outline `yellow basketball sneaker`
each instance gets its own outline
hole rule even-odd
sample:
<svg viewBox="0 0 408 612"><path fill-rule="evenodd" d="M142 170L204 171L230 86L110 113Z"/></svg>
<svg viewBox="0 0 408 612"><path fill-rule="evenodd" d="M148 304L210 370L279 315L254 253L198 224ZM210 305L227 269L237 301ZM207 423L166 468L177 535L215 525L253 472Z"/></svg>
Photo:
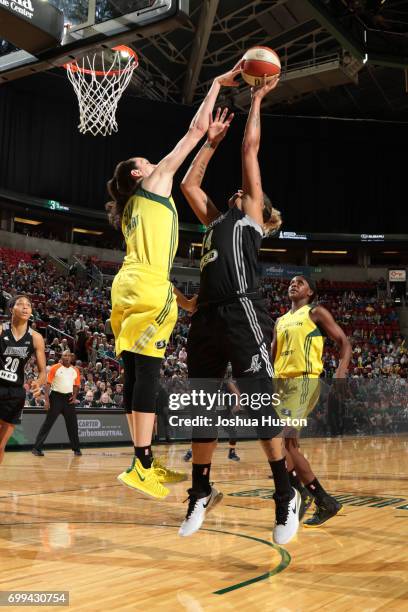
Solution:
<svg viewBox="0 0 408 612"><path fill-rule="evenodd" d="M154 467L153 465L149 468L144 468L139 460L135 458L132 465L132 468L124 472L118 476L118 480L125 485L157 499L164 499L171 491L162 485L159 478L161 474L161 470Z"/></svg>
<svg viewBox="0 0 408 612"><path fill-rule="evenodd" d="M135 455L132 459L132 463L130 467L119 475L117 478L122 484L126 484L123 481L124 477L133 470L135 463L136 459Z"/></svg>
<svg viewBox="0 0 408 612"><path fill-rule="evenodd" d="M186 473L173 470L165 466L163 462L158 458L154 457L152 465L156 470L158 475L159 482L165 483L172 484L185 481L188 477Z"/></svg>

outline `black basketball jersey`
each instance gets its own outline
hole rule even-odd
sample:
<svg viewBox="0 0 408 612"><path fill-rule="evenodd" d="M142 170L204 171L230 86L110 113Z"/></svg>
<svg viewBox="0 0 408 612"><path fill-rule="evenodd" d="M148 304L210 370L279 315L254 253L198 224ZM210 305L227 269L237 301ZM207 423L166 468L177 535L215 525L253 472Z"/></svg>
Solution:
<svg viewBox="0 0 408 612"><path fill-rule="evenodd" d="M0 385L5 386L21 387L24 383L25 366L34 352L34 348L32 331L27 324L27 330L21 339L17 341L13 335L10 322L1 323L2 327L2 331L0 335Z"/></svg>
<svg viewBox="0 0 408 612"><path fill-rule="evenodd" d="M200 286L198 304L216 303L257 292L259 284L258 259L258 254L263 236L263 228L238 208L234 207L224 214L215 219L208 227L203 240L202 253L200 265Z"/></svg>

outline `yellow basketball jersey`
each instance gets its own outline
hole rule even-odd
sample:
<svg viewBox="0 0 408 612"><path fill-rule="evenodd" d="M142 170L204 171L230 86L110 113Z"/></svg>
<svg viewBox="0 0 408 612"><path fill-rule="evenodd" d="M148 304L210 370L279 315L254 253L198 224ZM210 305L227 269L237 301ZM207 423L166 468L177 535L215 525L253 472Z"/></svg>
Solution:
<svg viewBox="0 0 408 612"><path fill-rule="evenodd" d="M274 366L275 378L286 378L306 376L313 378L319 377L323 369L322 357L324 344L324 337L321 331L310 317L311 305L305 305L294 313L290 311L278 319L276 326L277 348Z"/></svg>
<svg viewBox="0 0 408 612"><path fill-rule="evenodd" d="M138 265L150 267L152 272L162 274L165 278L169 278L171 268L178 246L178 219L177 210L172 197L166 198L139 188L128 201L124 210L122 221L122 231L126 241L127 251L123 266Z"/></svg>

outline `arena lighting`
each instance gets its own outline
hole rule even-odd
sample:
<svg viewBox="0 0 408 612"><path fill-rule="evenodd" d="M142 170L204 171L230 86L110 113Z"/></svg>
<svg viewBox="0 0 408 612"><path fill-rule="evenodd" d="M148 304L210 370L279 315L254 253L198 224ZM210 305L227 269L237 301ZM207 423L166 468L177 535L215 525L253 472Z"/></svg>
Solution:
<svg viewBox="0 0 408 612"><path fill-rule="evenodd" d="M332 254L341 255L345 255L349 252L346 250L313 250L312 253L315 254Z"/></svg>
<svg viewBox="0 0 408 612"><path fill-rule="evenodd" d="M287 249L283 249L269 248L261 248L260 251L269 252L273 252L286 253L287 251Z"/></svg>
<svg viewBox="0 0 408 612"><path fill-rule="evenodd" d="M101 231L90 230L81 228L74 228L72 232L86 234L96 235L98 236L103 234L103 232Z"/></svg>
<svg viewBox="0 0 408 612"><path fill-rule="evenodd" d="M400 252L398 251L383 251L382 254L385 254L389 255L393 254L397 254Z"/></svg>
<svg viewBox="0 0 408 612"><path fill-rule="evenodd" d="M43 223L42 221L36 221L31 219L27 219L18 217L14 217L14 222L37 226Z"/></svg>

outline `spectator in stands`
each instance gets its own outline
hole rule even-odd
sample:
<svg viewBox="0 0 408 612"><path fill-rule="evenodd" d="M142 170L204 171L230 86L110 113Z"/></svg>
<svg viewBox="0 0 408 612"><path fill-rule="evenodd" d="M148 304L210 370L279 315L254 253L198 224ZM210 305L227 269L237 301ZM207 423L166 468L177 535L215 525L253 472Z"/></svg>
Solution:
<svg viewBox="0 0 408 612"><path fill-rule="evenodd" d="M121 384L116 384L115 388L115 392L113 396L113 402L116 406L121 407L122 407L123 401L123 388Z"/></svg>
<svg viewBox="0 0 408 612"><path fill-rule="evenodd" d="M86 325L83 314L79 314L78 318L75 321L75 329L77 333L81 331L84 331L84 329Z"/></svg>

